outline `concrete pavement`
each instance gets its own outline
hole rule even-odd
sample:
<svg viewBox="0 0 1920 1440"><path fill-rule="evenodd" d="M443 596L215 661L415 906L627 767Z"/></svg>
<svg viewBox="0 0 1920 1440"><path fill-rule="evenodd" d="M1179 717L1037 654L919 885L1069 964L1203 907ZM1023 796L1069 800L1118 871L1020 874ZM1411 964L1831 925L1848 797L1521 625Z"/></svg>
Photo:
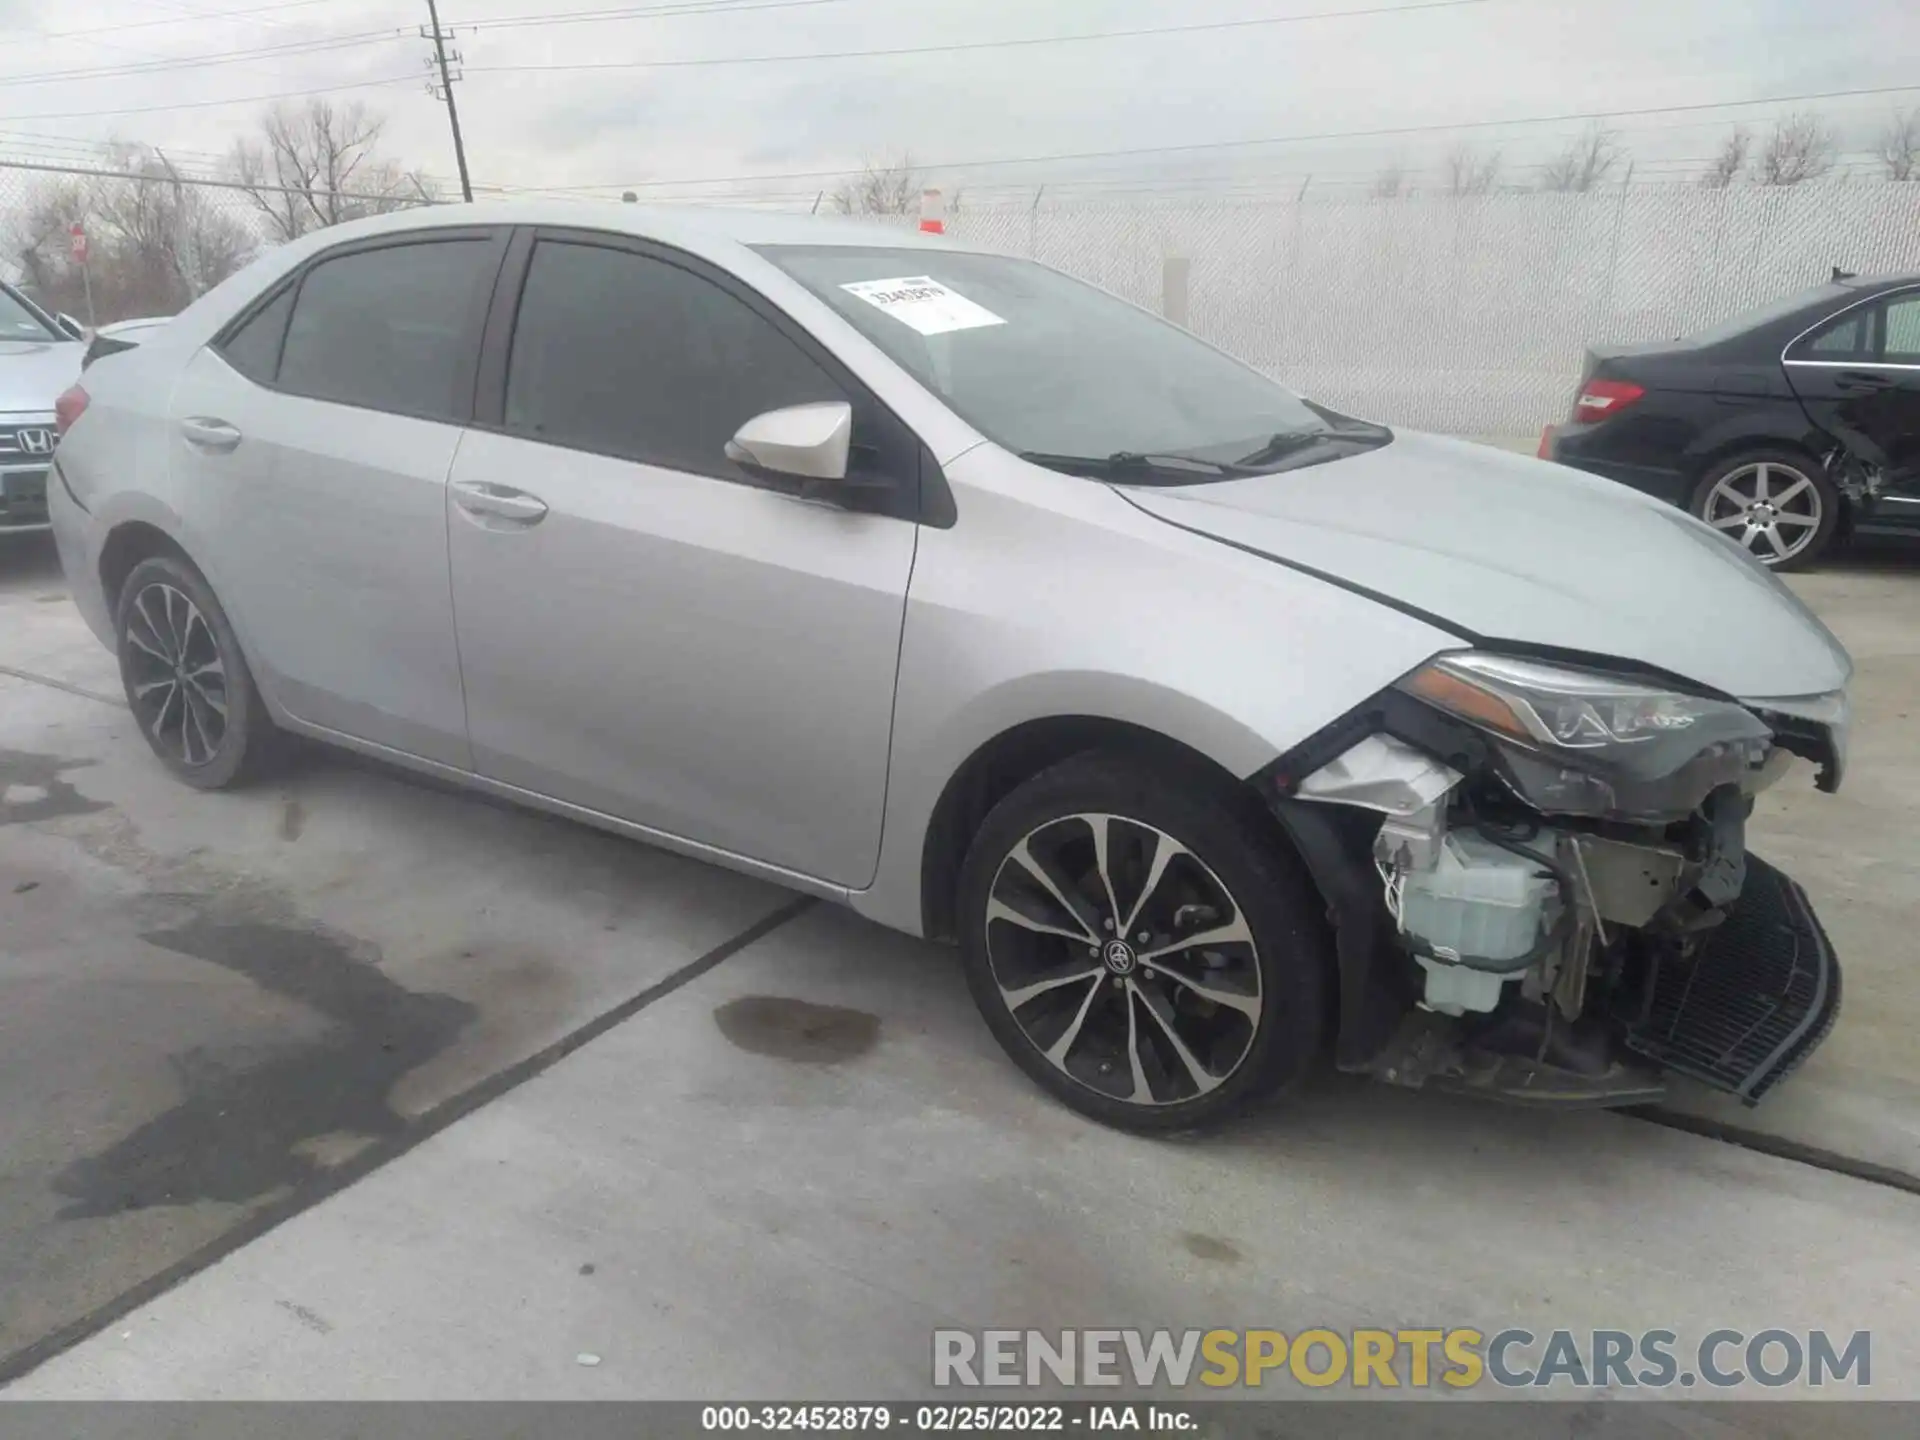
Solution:
<svg viewBox="0 0 1920 1440"><path fill-rule="evenodd" d="M0 893L0 1227L0 1365L76 1325L136 1287L330 1188L337 1168L366 1147L391 1144L422 1114L564 1036L790 901L786 892L582 828L421 786L335 756L304 755L270 785L233 795L202 796L169 779L146 750L119 699L113 661L77 620L50 552L15 540L0 548Z"/></svg>
<svg viewBox="0 0 1920 1440"><path fill-rule="evenodd" d="M1842 962L1844 985L1841 1017L1828 1040L1799 1073L1754 1110L1701 1087L1676 1086L1670 1109L1743 1134L1881 1169L1920 1188L1920 955L1914 940L1920 929L1920 546L1869 548L1790 582L1847 645L1856 660L1855 721L1848 776L1839 795L1818 794L1802 772L1760 798L1748 831L1751 847L1793 873L1809 891Z"/></svg>
<svg viewBox="0 0 1920 1440"><path fill-rule="evenodd" d="M590 1033L791 902L782 891L565 824L429 788L323 753L255 792L203 797L166 778L130 729L110 660L76 620L49 555L15 543L0 552L0 1081L16 1102L0 1120L0 1350L31 1357L290 1215L296 1217L12 1388L18 1395L836 1395L920 1392L931 1324L1500 1324L1876 1328L1876 1393L1911 1394L1920 1199L1614 1116L1533 1117L1328 1080L1303 1104L1203 1143L1152 1144L1085 1126L1032 1090L990 1046L946 955L821 908L790 922L341 1194L338 1185L409 1147L445 1108L490 1096L558 1042ZM1837 1032L1804 1072L1737 1125L1917 1175L1920 1084L1911 1056L1920 1000L1902 943L1920 909L1913 817L1920 786L1907 723L1920 686L1910 614L1920 563L1847 563L1797 582L1862 661L1854 773L1837 799L1796 780L1762 808L1754 844L1806 882L1847 964L1848 1002Z"/></svg>
<svg viewBox="0 0 1920 1440"><path fill-rule="evenodd" d="M819 905L382 1171L285 1225L11 1388L15 1397L317 1398L908 1397L927 1393L933 1327L1417 1325L1670 1328L1695 1338L1718 1326L1818 1325L1875 1331L1874 1394L1920 1396L1920 1198L1616 1116L1524 1114L1328 1078L1300 1102L1205 1142L1149 1141L1102 1130L1050 1103L1005 1062L973 1017L957 967L946 956Z"/></svg>

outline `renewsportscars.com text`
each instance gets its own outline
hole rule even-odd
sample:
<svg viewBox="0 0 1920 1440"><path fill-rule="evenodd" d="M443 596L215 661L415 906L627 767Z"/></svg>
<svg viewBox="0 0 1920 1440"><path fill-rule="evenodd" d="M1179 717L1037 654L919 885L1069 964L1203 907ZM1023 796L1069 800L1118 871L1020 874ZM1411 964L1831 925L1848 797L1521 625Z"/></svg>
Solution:
<svg viewBox="0 0 1920 1440"><path fill-rule="evenodd" d="M1751 1332L1723 1328L1686 1341L1675 1331L1479 1329L1444 1328L1265 1330L936 1330L933 1335L933 1382L936 1387L1261 1387L1466 1389L1478 1386L1631 1390L1841 1385L1862 1390L1871 1385L1871 1333L1772 1328Z"/></svg>

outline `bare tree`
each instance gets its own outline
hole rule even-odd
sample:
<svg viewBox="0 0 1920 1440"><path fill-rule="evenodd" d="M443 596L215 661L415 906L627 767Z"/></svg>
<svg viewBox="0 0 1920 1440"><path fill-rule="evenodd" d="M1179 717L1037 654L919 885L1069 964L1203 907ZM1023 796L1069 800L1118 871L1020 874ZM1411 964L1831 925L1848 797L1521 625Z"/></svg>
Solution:
<svg viewBox="0 0 1920 1440"><path fill-rule="evenodd" d="M227 163L233 179L244 186L278 240L292 240L312 230L437 199L437 192L424 176L376 153L386 122L358 102L341 107L324 97L315 97L302 108L276 106L263 117L259 138L236 140Z"/></svg>
<svg viewBox="0 0 1920 1440"><path fill-rule="evenodd" d="M1777 121L1773 131L1754 159L1752 173L1756 183L1769 186L1789 186L1820 178L1832 169L1838 148L1831 131L1820 117L1809 112L1800 112Z"/></svg>
<svg viewBox="0 0 1920 1440"><path fill-rule="evenodd" d="M897 160L880 164L868 163L860 175L843 182L828 193L828 199L835 212L844 215L868 215L901 216L918 214L924 180L908 155L903 153Z"/></svg>
<svg viewBox="0 0 1920 1440"><path fill-rule="evenodd" d="M255 237L239 217L222 208L215 193L187 184L163 153L137 146L115 146L108 152L108 173L64 178L41 187L8 228L3 241L30 285L54 307L82 314L89 292L97 320L174 313L243 264L255 247ZM85 225L90 247L87 276L71 261L67 234L75 222Z"/></svg>
<svg viewBox="0 0 1920 1440"><path fill-rule="evenodd" d="M1410 192L1409 177L1406 167L1400 161L1394 161L1381 169L1376 175L1371 188L1373 198L1398 198Z"/></svg>
<svg viewBox="0 0 1920 1440"><path fill-rule="evenodd" d="M1709 189L1725 189L1732 185L1747 168L1752 146L1752 137L1745 128L1736 128L1724 140L1700 180L1700 186Z"/></svg>
<svg viewBox="0 0 1920 1440"><path fill-rule="evenodd" d="M1493 192L1498 180L1502 158L1498 150L1483 156L1471 145L1463 142L1448 155L1443 165L1443 174L1448 194L1457 197L1480 196Z"/></svg>
<svg viewBox="0 0 1920 1440"><path fill-rule="evenodd" d="M35 188L26 206L10 210L5 226L4 243L6 255L17 263L23 282L46 307L81 314L82 279L79 269L69 261L67 240L72 224L89 224L94 202L88 182L75 176L47 180Z"/></svg>
<svg viewBox="0 0 1920 1440"><path fill-rule="evenodd" d="M1625 155L1618 133L1596 123L1586 129L1542 168L1541 188L1550 191L1584 193L1601 184Z"/></svg>
<svg viewBox="0 0 1920 1440"><path fill-rule="evenodd" d="M1892 116L1878 138L1876 149L1877 158L1881 161L1887 179L1900 182L1920 181L1920 107Z"/></svg>

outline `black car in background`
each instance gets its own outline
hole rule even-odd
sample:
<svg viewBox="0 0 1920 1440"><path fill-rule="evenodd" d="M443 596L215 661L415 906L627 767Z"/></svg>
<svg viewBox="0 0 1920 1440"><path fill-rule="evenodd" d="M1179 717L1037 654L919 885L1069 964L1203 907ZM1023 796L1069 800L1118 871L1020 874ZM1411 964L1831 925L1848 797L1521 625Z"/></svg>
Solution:
<svg viewBox="0 0 1920 1440"><path fill-rule="evenodd" d="M1836 539L1854 533L1920 533L1920 275L1865 280L1836 270L1833 280L1683 340L1590 349L1571 422L1547 429L1540 455L1609 478L1689 509L1777 569L1808 565Z"/></svg>

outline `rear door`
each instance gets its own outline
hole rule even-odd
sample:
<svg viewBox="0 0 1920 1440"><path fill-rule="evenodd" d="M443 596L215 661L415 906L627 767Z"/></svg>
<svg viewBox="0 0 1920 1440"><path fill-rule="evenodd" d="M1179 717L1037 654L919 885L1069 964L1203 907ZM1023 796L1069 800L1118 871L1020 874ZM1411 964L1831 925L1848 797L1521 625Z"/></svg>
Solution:
<svg viewBox="0 0 1920 1440"><path fill-rule="evenodd" d="M1789 379L1812 419L1862 461L1882 472L1882 492L1872 508L1876 521L1920 526L1920 288L1892 292L1847 310L1795 341L1784 357Z"/></svg>
<svg viewBox="0 0 1920 1440"><path fill-rule="evenodd" d="M390 235L323 254L255 306L191 361L172 397L173 461L189 531L265 685L296 718L346 735L465 769L470 763L448 578L445 484L471 407L480 335L508 233L500 230L466 229Z"/></svg>
<svg viewBox="0 0 1920 1440"><path fill-rule="evenodd" d="M685 255L606 235L544 232L510 262L483 369L476 426L460 450L449 492L453 594L475 767L495 780L839 885L867 885L877 862L898 658L917 524L885 497L917 497L919 442L834 359L751 289ZM757 414L798 403L845 399L855 406L853 469L879 496L872 511L844 510L744 472L724 452L737 427Z"/></svg>

